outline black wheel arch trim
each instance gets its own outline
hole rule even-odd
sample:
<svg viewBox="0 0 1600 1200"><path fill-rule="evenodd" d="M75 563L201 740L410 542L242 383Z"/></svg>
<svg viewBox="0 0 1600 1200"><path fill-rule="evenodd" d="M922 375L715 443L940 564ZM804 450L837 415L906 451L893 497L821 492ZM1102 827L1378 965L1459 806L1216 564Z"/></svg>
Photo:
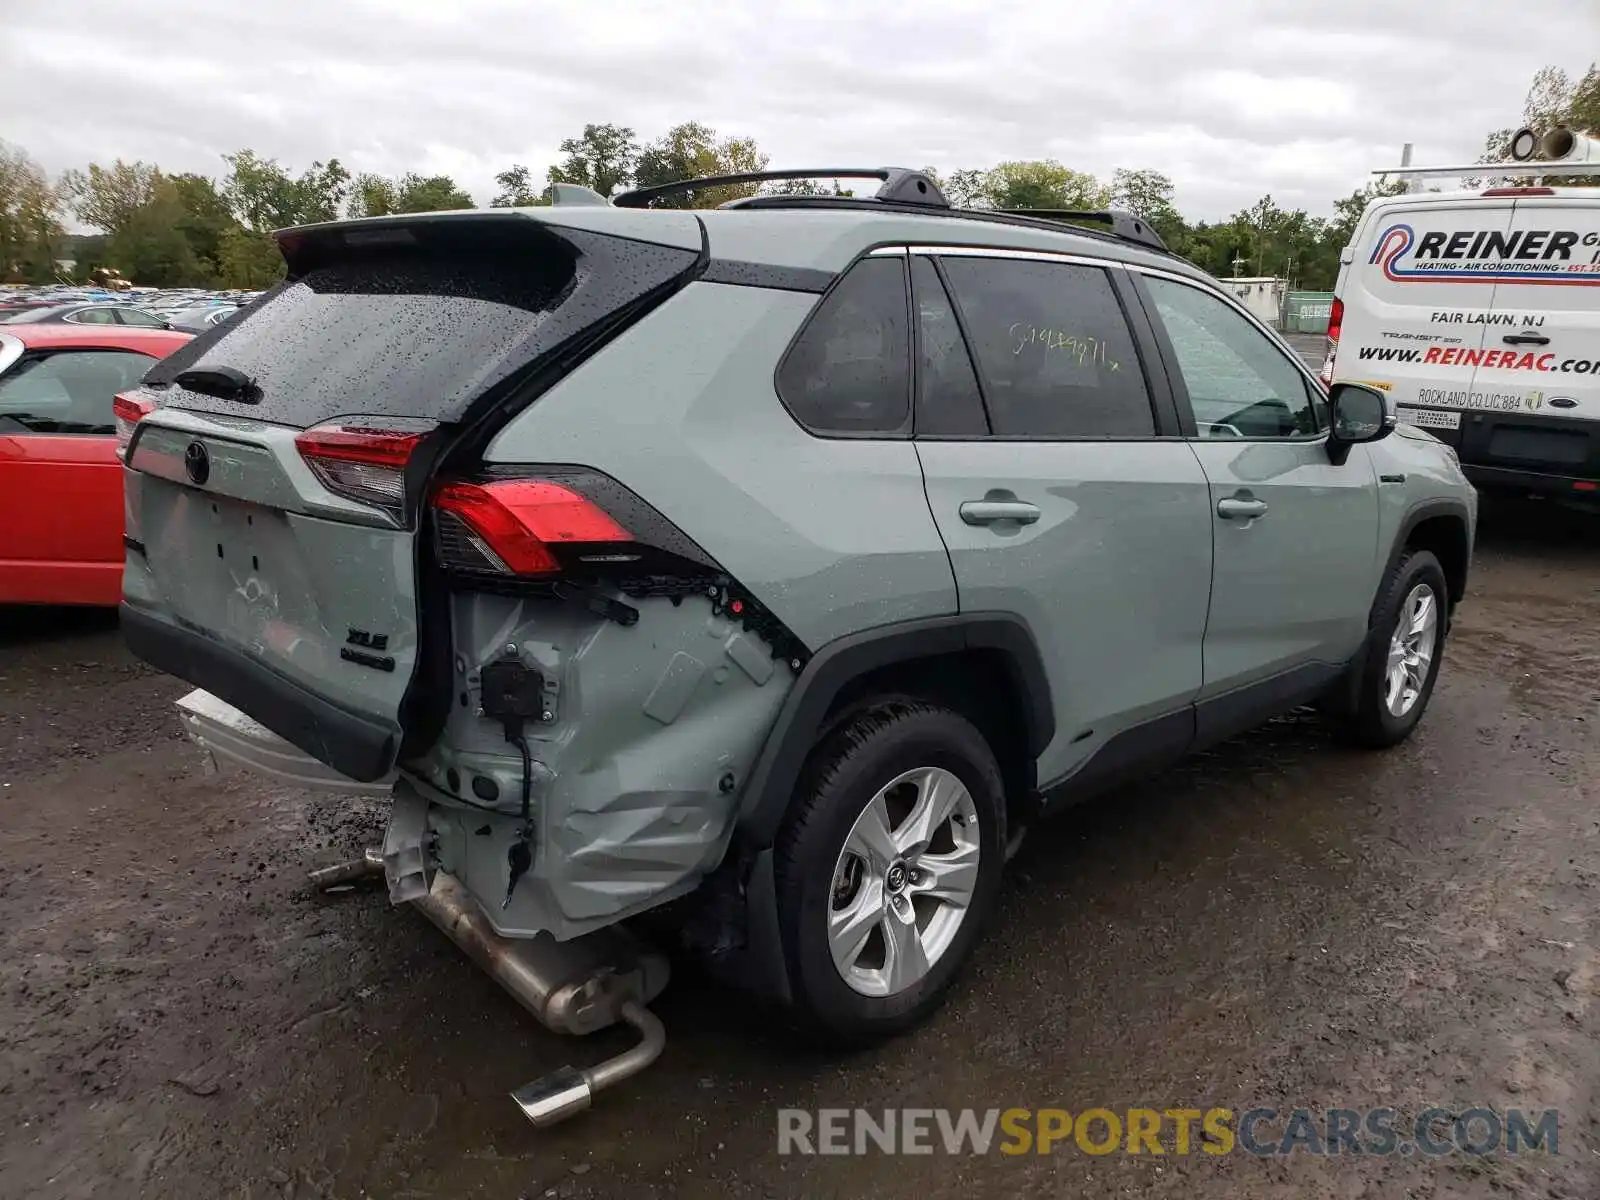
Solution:
<svg viewBox="0 0 1600 1200"><path fill-rule="evenodd" d="M795 783L833 702L852 681L880 668L974 650L997 650L1012 680L1024 716L1028 753L1036 759L1055 734L1055 721L1048 681L1037 642L1027 623L1011 613L972 613L908 620L842 637L818 649L794 683L758 756L747 781L737 827L742 841L758 850L773 844L790 802Z"/></svg>
<svg viewBox="0 0 1600 1200"><path fill-rule="evenodd" d="M1461 521L1466 540L1467 567L1462 580L1464 592L1466 576L1469 572L1474 538L1474 531L1471 513L1465 502L1456 499L1436 497L1416 502L1409 507L1402 519L1378 580L1379 592L1375 592L1372 611L1369 617L1369 627L1376 614L1376 607L1381 595L1382 584L1401 557L1413 533L1425 521L1439 517L1451 517ZM1461 597L1452 597L1448 608L1452 610Z"/></svg>

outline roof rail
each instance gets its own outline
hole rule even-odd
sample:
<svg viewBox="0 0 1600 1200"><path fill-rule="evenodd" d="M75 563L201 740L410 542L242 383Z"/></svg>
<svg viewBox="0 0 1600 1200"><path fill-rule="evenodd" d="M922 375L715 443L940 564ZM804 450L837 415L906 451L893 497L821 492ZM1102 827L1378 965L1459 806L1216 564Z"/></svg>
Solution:
<svg viewBox="0 0 1600 1200"><path fill-rule="evenodd" d="M994 210L1005 214L1068 223L1088 221L1109 225L1111 234L1120 240L1132 242L1163 251L1168 249L1163 240L1144 220L1133 214L1120 210L1017 209Z"/></svg>
<svg viewBox="0 0 1600 1200"><path fill-rule="evenodd" d="M1506 162L1429 167L1396 167L1371 170L1373 176L1391 176L1407 178L1478 178L1564 176L1590 176L1600 174L1600 163L1567 161L1510 161Z"/></svg>
<svg viewBox="0 0 1600 1200"><path fill-rule="evenodd" d="M612 205L625 208L648 208L653 200L666 196L724 186L811 179L877 179L883 181L873 198L882 201L949 209L950 203L933 179L923 172L904 168L882 167L878 168L825 168L755 172L696 178L631 190L613 197Z"/></svg>

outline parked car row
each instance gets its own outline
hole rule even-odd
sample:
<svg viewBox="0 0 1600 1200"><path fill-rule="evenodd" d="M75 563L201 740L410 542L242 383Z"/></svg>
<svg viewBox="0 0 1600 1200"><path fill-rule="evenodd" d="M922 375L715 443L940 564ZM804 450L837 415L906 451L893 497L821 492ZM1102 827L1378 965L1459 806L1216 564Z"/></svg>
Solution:
<svg viewBox="0 0 1600 1200"><path fill-rule="evenodd" d="M47 288L7 288L0 291L0 324L64 323L109 325L178 330L198 334L231 317L260 294L252 292L218 292L201 289L135 289L117 292L92 289L51 287Z"/></svg>

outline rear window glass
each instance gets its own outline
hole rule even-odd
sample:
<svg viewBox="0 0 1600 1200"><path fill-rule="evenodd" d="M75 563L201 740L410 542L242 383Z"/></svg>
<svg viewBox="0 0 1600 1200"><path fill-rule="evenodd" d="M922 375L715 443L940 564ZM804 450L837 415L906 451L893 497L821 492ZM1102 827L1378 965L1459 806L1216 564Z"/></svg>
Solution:
<svg viewBox="0 0 1600 1200"><path fill-rule="evenodd" d="M199 356L181 367L231 367L252 378L260 393L260 402L247 406L250 417L304 427L335 416L358 414L437 417L463 404L506 375L506 361L562 301L572 280L571 262L553 255L494 255L458 251L450 255L393 255L338 263L314 269L219 328ZM193 406L243 412L247 410L194 394ZM166 369L152 373L151 382L165 382Z"/></svg>

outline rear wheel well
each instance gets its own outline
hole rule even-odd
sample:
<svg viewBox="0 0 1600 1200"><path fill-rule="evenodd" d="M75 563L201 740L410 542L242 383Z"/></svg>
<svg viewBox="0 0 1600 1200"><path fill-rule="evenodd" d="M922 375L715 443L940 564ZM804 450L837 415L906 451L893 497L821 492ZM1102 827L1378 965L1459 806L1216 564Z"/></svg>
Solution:
<svg viewBox="0 0 1600 1200"><path fill-rule="evenodd" d="M952 710L971 722L986 739L1002 772L1006 792L1008 828L1015 830L1030 822L1037 803L1036 763L1028 748L1027 713L1019 692L1022 681L1014 663L1000 650L981 648L896 662L858 675L837 692L817 733L816 742L824 740L834 728L857 712L889 696L914 697Z"/></svg>
<svg viewBox="0 0 1600 1200"><path fill-rule="evenodd" d="M1460 518L1452 515L1441 515L1424 519L1409 531L1405 544L1407 549L1430 551L1438 560L1443 569L1449 593L1449 603L1452 609L1464 596L1469 565L1469 551L1466 525Z"/></svg>

